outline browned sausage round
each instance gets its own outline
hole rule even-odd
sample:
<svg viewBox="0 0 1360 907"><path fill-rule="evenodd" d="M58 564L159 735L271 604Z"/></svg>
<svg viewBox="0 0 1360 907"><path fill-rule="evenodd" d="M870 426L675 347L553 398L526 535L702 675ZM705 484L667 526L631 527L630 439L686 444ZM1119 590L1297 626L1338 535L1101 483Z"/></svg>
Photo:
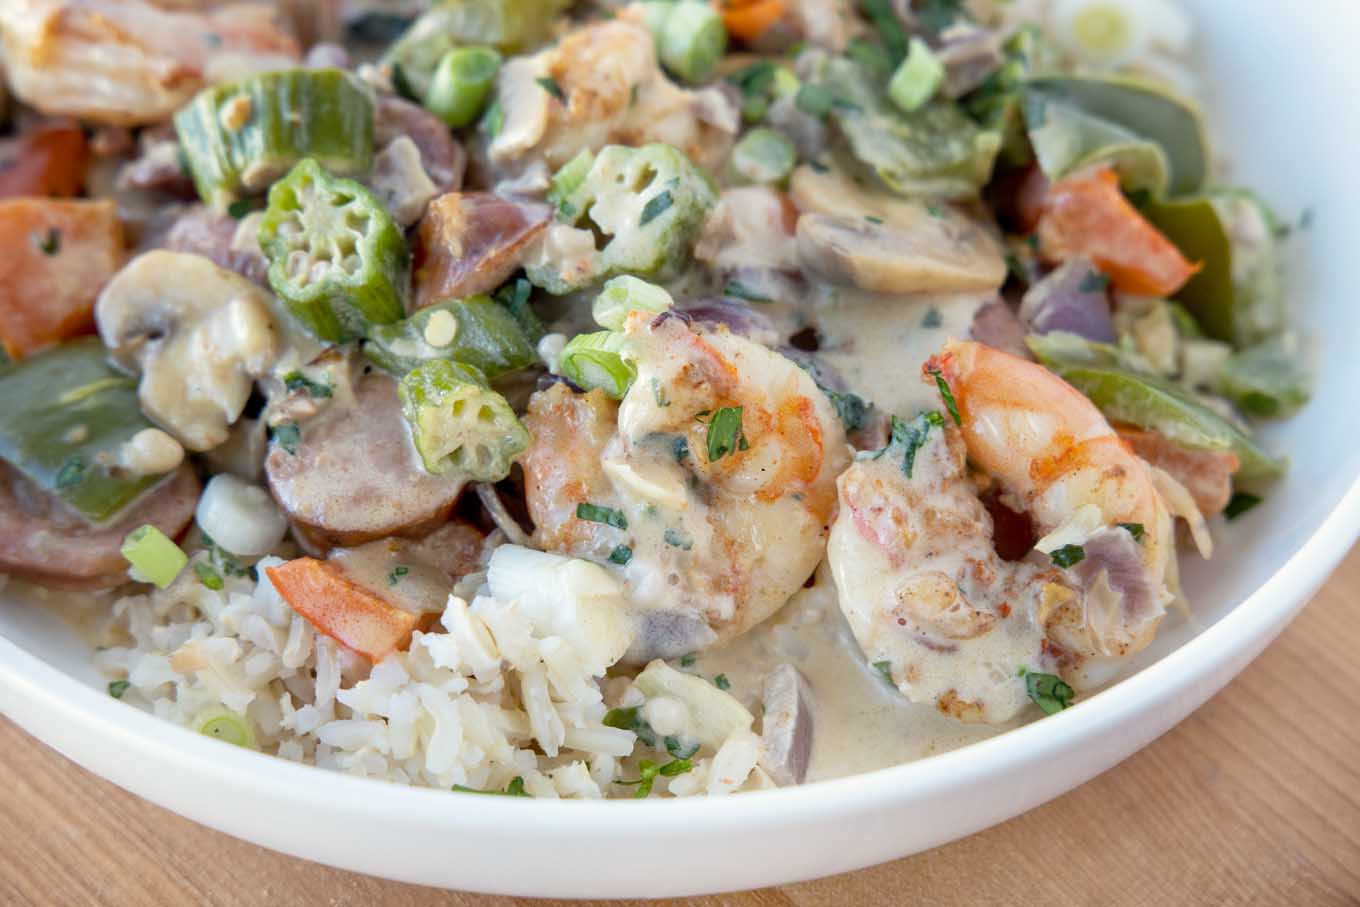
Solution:
<svg viewBox="0 0 1360 907"><path fill-rule="evenodd" d="M448 127L435 116L418 105L394 96L384 95L378 101L375 118L375 146L381 148L397 137L408 136L420 151L422 165L430 179L441 192L451 192L461 187L467 162L465 150L452 136Z"/></svg>
<svg viewBox="0 0 1360 907"><path fill-rule="evenodd" d="M127 564L121 553L122 540L130 531L144 524L152 524L170 537L176 537L192 521L200 489L197 477L188 465L181 466L173 476L151 489L110 524L91 526L55 497L39 489L8 465L0 463L0 572L56 588L82 590L113 588L128 581Z"/></svg>
<svg viewBox="0 0 1360 907"><path fill-rule="evenodd" d="M273 443L264 463L270 489L288 516L301 543L318 553L335 546L349 547L389 536L420 537L446 522L465 483L463 478L436 476L426 472L410 440L392 377L377 372L364 376L356 386L354 406L338 405L302 425L301 437L294 454Z"/></svg>

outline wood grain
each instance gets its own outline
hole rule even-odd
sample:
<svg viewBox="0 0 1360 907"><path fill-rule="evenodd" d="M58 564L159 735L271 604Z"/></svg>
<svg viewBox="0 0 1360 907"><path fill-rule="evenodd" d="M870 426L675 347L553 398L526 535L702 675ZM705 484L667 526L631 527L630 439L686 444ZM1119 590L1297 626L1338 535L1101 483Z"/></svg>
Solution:
<svg viewBox="0 0 1360 907"><path fill-rule="evenodd" d="M1360 904L1360 553L1358 549L1292 627L1226 691L1145 751L1059 800L967 840L878 868L785 888L691 900L690 904L759 907L815 905L987 904L1112 905ZM205 829L133 797L68 762L0 718L0 905L154 904L383 905L505 905L543 903L452 893L381 881L281 856Z"/></svg>

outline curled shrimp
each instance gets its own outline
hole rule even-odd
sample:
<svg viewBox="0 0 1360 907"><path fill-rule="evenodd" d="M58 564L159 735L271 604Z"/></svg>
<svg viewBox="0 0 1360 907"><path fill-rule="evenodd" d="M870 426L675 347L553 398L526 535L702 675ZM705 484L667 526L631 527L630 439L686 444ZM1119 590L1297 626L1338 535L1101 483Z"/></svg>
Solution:
<svg viewBox="0 0 1360 907"><path fill-rule="evenodd" d="M171 10L140 0L7 0L0 4L0 32L10 87L20 100L48 114L61 114L113 125L137 125L164 121L205 85L262 70L295 67L300 51L295 41L279 24L275 10L265 4L229 4L207 11Z"/></svg>
<svg viewBox="0 0 1360 907"><path fill-rule="evenodd" d="M537 545L614 566L623 577L640 620L630 661L682 655L731 639L770 616L802 586L820 561L836 504L835 479L850 461L847 441L835 410L807 373L782 356L722 328L705 332L670 314L655 318L635 311L624 329L637 364L637 378L618 406L597 391L578 395L561 384L534 395L525 421L535 439L522 461Z"/></svg>
<svg viewBox="0 0 1360 907"><path fill-rule="evenodd" d="M858 461L838 481L841 510L829 543L829 560L845 613L868 660L886 669L901 692L965 721L998 722L1013 718L1029 699L1022 674L1059 672L1075 687L1088 686L1096 665L1118 662L1148 645L1177 590L1171 498L1177 515L1196 516L1180 500L1175 483L1135 455L1085 397L1043 367L977 343L950 343L924 365L925 380L939 385L949 415L935 413L901 425L883 454ZM1042 538L1024 560L1004 562L994 549L992 517L981 501L969 463L999 488L1004 504L1027 515Z"/></svg>

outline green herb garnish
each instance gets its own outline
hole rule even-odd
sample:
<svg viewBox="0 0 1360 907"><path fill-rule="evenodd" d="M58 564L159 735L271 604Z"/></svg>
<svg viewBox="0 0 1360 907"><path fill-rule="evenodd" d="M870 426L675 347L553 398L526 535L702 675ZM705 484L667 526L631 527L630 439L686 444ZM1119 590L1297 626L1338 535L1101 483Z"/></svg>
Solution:
<svg viewBox="0 0 1360 907"><path fill-rule="evenodd" d="M107 687L108 694L116 699L121 699L126 692L130 687L130 682L126 680L117 680L109 683Z"/></svg>
<svg viewBox="0 0 1360 907"><path fill-rule="evenodd" d="M663 741L666 751L673 757L677 759L688 759L698 752L701 744L697 741L690 741L684 744L677 736L666 736Z"/></svg>
<svg viewBox="0 0 1360 907"><path fill-rule="evenodd" d="M523 776L516 776L509 782L504 790L486 790L473 788L460 785L453 785L452 790L456 792L490 795L520 797L531 797L525 790Z"/></svg>
<svg viewBox="0 0 1360 907"><path fill-rule="evenodd" d="M253 200L249 199L241 199L230 203L227 207L227 214L234 219L239 220L251 213L255 206Z"/></svg>
<svg viewBox="0 0 1360 907"><path fill-rule="evenodd" d="M575 514L578 519L604 524L625 531L629 526L626 518L622 511L612 508L600 506L589 503L579 503L576 508Z"/></svg>
<svg viewBox="0 0 1360 907"><path fill-rule="evenodd" d="M668 188L647 201L644 206L639 219L639 226L645 226L673 206L673 196Z"/></svg>
<svg viewBox="0 0 1360 907"><path fill-rule="evenodd" d="M697 662L697 655L694 653L690 653L683 656L680 660L681 667L691 667Z"/></svg>
<svg viewBox="0 0 1360 907"><path fill-rule="evenodd" d="M304 390L309 396L319 399L330 398L333 394L333 390L330 385L314 381L298 371L293 371L283 377L285 388L290 391Z"/></svg>
<svg viewBox="0 0 1360 907"><path fill-rule="evenodd" d="M667 528L663 533L663 540L667 544L685 551L691 550L693 545L692 541L680 530L673 528Z"/></svg>
<svg viewBox="0 0 1360 907"><path fill-rule="evenodd" d="M300 429L297 423L291 422L273 427L273 439L284 451L291 455L295 455L300 442Z"/></svg>
<svg viewBox="0 0 1360 907"><path fill-rule="evenodd" d="M207 588L214 591L221 591L224 587L224 581L220 574L211 566L205 563L200 562L194 564L194 570L200 581Z"/></svg>
<svg viewBox="0 0 1360 907"><path fill-rule="evenodd" d="M661 765L650 760L639 760L639 767L640 776L637 780L616 782L627 785L639 785L634 797L640 799L650 796L656 776L672 777L689 772L693 767L691 760L687 758L681 759L677 758L668 763Z"/></svg>
<svg viewBox="0 0 1360 907"><path fill-rule="evenodd" d="M1141 542L1145 534L1145 529L1142 523L1119 523L1118 526L1129 532L1137 542Z"/></svg>
<svg viewBox="0 0 1360 907"><path fill-rule="evenodd" d="M942 399L950 415L957 426L962 424L961 417L954 397L950 388L941 371L937 369L931 369L929 373L935 378L936 384Z"/></svg>
<svg viewBox="0 0 1360 907"><path fill-rule="evenodd" d="M1245 492L1236 492L1232 497L1224 510L1225 517L1229 520L1234 520L1259 505L1262 501L1261 497Z"/></svg>
<svg viewBox="0 0 1360 907"><path fill-rule="evenodd" d="M731 685L729 680L725 674L720 673L714 677L713 681L715 686L719 689L725 691L730 689Z"/></svg>
<svg viewBox="0 0 1360 907"><path fill-rule="evenodd" d="M638 706L630 708L616 708L608 711L602 721L605 726L633 731L644 744L650 746L656 746L656 735L654 731L641 715L641 710Z"/></svg>
<svg viewBox="0 0 1360 907"><path fill-rule="evenodd" d="M1080 291L1083 293L1103 293L1108 289L1110 282L1110 278L1103 274L1093 271L1089 271L1085 276L1080 285Z"/></svg>
<svg viewBox="0 0 1360 907"><path fill-rule="evenodd" d="M748 445L743 435L742 420L743 407L723 407L715 412L708 424L707 443L708 462L712 463L733 452L747 449Z"/></svg>
<svg viewBox="0 0 1360 907"><path fill-rule="evenodd" d="M1064 569L1069 568L1082 561L1086 557L1084 549L1080 545L1069 544L1057 549L1050 553L1050 559L1054 565Z"/></svg>
<svg viewBox="0 0 1360 907"><path fill-rule="evenodd" d="M723 289L723 295L730 297L758 303L768 303L774 300L748 287L736 280L729 280Z"/></svg>
<svg viewBox="0 0 1360 907"><path fill-rule="evenodd" d="M36 240L37 248L45 255L50 257L55 255L61 250L62 234L58 228L50 228L46 233Z"/></svg>
<svg viewBox="0 0 1360 907"><path fill-rule="evenodd" d="M547 76L540 77L535 80L541 87L560 102L566 105L567 99L564 91L558 82L552 77Z"/></svg>
<svg viewBox="0 0 1360 907"><path fill-rule="evenodd" d="M608 558L609 561L617 565L626 565L630 562L633 555L632 549L628 546L620 544L616 546L611 552Z"/></svg>
<svg viewBox="0 0 1360 907"><path fill-rule="evenodd" d="M1057 676L1045 673L1029 672L1024 675L1028 695L1046 714L1052 715L1070 706L1075 695L1073 688Z"/></svg>
<svg viewBox="0 0 1360 907"><path fill-rule="evenodd" d="M409 572L409 567L402 565L397 565L391 571L388 576L389 586L396 586Z"/></svg>
<svg viewBox="0 0 1360 907"><path fill-rule="evenodd" d="M939 328L942 324L942 315L938 309L933 306L931 306L921 320L921 327L925 329L934 329Z"/></svg>
<svg viewBox="0 0 1360 907"><path fill-rule="evenodd" d="M891 673L891 665L890 661L884 660L873 662L872 667L880 673L885 681L891 686L895 686Z"/></svg>
<svg viewBox="0 0 1360 907"><path fill-rule="evenodd" d="M936 411L929 411L910 421L904 421L893 415L891 422L891 429L889 446L900 445L903 450L902 470L906 477L912 478L915 460L918 453L928 440L930 429L944 427L944 417Z"/></svg>

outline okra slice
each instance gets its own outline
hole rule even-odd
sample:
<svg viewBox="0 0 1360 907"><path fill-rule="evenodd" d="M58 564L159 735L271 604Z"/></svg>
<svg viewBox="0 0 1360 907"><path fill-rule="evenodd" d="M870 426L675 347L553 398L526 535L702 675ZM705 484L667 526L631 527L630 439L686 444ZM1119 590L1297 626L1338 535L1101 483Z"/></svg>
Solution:
<svg viewBox="0 0 1360 907"><path fill-rule="evenodd" d="M436 474L465 476L473 481L494 482L506 478L515 458L527 449L531 437L504 397L489 388L484 376L475 368L445 359L426 361L401 380L398 391L415 446L427 471Z"/></svg>
<svg viewBox="0 0 1360 907"><path fill-rule="evenodd" d="M106 350L96 337L75 340L22 361L0 376L0 456L42 490L56 495L94 524L109 520L162 478L158 475L131 475L118 467L118 449L139 432L153 427L139 408L136 378L109 368Z"/></svg>
<svg viewBox="0 0 1360 907"><path fill-rule="evenodd" d="M312 158L298 163L289 174L270 189L268 207L258 232L259 243L270 263L268 277L274 291L318 338L338 342L368 336L374 325L399 321L404 314L403 293L408 254L404 238L381 202L367 189L355 181L331 176Z"/></svg>
<svg viewBox="0 0 1360 907"><path fill-rule="evenodd" d="M245 79L204 89L173 119L187 165L202 200L220 210L241 197L262 192L303 158L313 158L331 172L346 176L366 173L372 164L374 137L374 103L368 90L350 74L340 69L298 69L257 74Z"/></svg>
<svg viewBox="0 0 1360 907"><path fill-rule="evenodd" d="M380 366L396 374L404 374L431 360L446 359L474 367L490 379L530 366L539 361L534 346L510 311L486 296L476 296L424 308L408 318L394 324L373 327L365 350L367 356Z"/></svg>

